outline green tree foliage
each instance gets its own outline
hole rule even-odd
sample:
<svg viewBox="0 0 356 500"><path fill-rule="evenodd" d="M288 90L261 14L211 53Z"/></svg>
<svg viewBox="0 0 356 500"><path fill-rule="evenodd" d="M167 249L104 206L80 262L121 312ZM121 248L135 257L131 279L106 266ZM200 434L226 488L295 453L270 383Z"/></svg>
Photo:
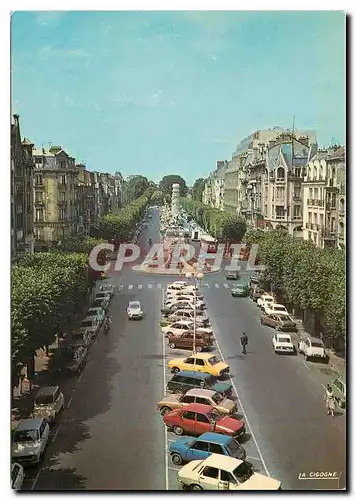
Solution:
<svg viewBox="0 0 356 500"><path fill-rule="evenodd" d="M202 202L202 197L204 189L205 183L205 179L203 178L198 178L194 183L193 187L192 188L192 199L199 202Z"/></svg>
<svg viewBox="0 0 356 500"><path fill-rule="evenodd" d="M319 249L311 242L293 238L284 232L274 230L265 232L261 231L252 231L246 233L244 240L247 244L259 244L259 254L261 261L266 267L264 274L264 280L272 288L278 288L283 291L286 301L290 304L303 310L308 309L314 310L323 324L326 334L329 338L346 337L346 255L344 250L334 249Z"/></svg>
<svg viewBox="0 0 356 500"><path fill-rule="evenodd" d="M97 245L106 241L101 238L85 237L79 236L72 236L62 240L61 245L59 245L57 249L63 252L80 253L84 253L89 254L93 248Z"/></svg>
<svg viewBox="0 0 356 500"><path fill-rule="evenodd" d="M187 193L187 188L185 180L180 176L179 175L175 175L171 174L173 175L168 175L163 177L159 184L159 189L166 195L170 197L171 197L172 189L172 185L176 183L180 185L180 195L181 197L185 197Z"/></svg>
<svg viewBox="0 0 356 500"><path fill-rule="evenodd" d="M155 190L152 195L150 200L151 204L152 205L156 205L160 206L163 205L165 196L163 192L159 190Z"/></svg>
<svg viewBox="0 0 356 500"><path fill-rule="evenodd" d="M141 175L135 175L128 180L125 189L126 189L128 201L131 202L137 199L144 194L146 190L151 186L147 178Z"/></svg>
<svg viewBox="0 0 356 500"><path fill-rule="evenodd" d="M185 199L181 200L182 208L201 226L213 237L220 242L238 242L242 240L246 230L246 224L244 220L236 215L227 213L205 205L197 201L185 198Z"/></svg>

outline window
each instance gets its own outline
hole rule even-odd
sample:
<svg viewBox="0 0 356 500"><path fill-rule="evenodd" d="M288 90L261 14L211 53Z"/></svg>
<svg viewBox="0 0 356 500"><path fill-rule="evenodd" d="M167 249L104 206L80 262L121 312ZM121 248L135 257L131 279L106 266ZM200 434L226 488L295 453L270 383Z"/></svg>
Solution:
<svg viewBox="0 0 356 500"><path fill-rule="evenodd" d="M194 358L187 358L185 361L186 364L194 364Z"/></svg>
<svg viewBox="0 0 356 500"><path fill-rule="evenodd" d="M43 209L36 209L35 212L35 221L38 222L44 222L44 220Z"/></svg>
<svg viewBox="0 0 356 500"><path fill-rule="evenodd" d="M298 206L294 206L293 209L293 218L296 219L301 219L301 207L299 204Z"/></svg>
<svg viewBox="0 0 356 500"><path fill-rule="evenodd" d="M67 176L65 175L61 175L60 178L60 184L63 186L67 185Z"/></svg>
<svg viewBox="0 0 356 500"><path fill-rule="evenodd" d="M335 208L336 206L336 195L334 192L332 195L331 204L331 208Z"/></svg>
<svg viewBox="0 0 356 500"><path fill-rule="evenodd" d="M221 481L228 482L236 484L236 481L230 473L224 470L221 470L221 478L220 476Z"/></svg>
<svg viewBox="0 0 356 500"><path fill-rule="evenodd" d="M294 187L294 197L298 198L301 197L301 187Z"/></svg>
<svg viewBox="0 0 356 500"><path fill-rule="evenodd" d="M66 210L61 208L61 209L58 210L58 220L61 221L65 221L66 219Z"/></svg>
<svg viewBox="0 0 356 500"><path fill-rule="evenodd" d="M59 164L59 168L61 169L65 169L66 167L66 162L64 161L60 161ZM65 177L64 175L63 177Z"/></svg>
<svg viewBox="0 0 356 500"><path fill-rule="evenodd" d="M36 157L35 159L35 163L38 164L42 164L42 157Z"/></svg>
<svg viewBox="0 0 356 500"><path fill-rule="evenodd" d="M208 452L209 450L209 443L207 442L197 441L193 446L192 448L201 451Z"/></svg>
<svg viewBox="0 0 356 500"><path fill-rule="evenodd" d="M309 193L308 198L311 199L313 198L313 189L311 188L309 188Z"/></svg>
<svg viewBox="0 0 356 500"><path fill-rule="evenodd" d="M308 223L311 223L312 221L312 213L310 212L308 212Z"/></svg>
<svg viewBox="0 0 356 500"><path fill-rule="evenodd" d="M314 218L314 224L317 224L318 222L318 214L316 213L313 214Z"/></svg>
<svg viewBox="0 0 356 500"><path fill-rule="evenodd" d="M339 210L341 214L343 214L345 210L345 201L344 199L340 199L339 204Z"/></svg>
<svg viewBox="0 0 356 500"><path fill-rule="evenodd" d="M196 403L201 404L209 405L209 404L206 399L207 398L197 397L196 398Z"/></svg>
<svg viewBox="0 0 356 500"><path fill-rule="evenodd" d="M340 222L339 225L339 235L340 237L344 237L344 226L343 222Z"/></svg>
<svg viewBox="0 0 356 500"><path fill-rule="evenodd" d="M283 168L281 167L280 166L277 170L277 179L284 179L285 177L285 172Z"/></svg>
<svg viewBox="0 0 356 500"><path fill-rule="evenodd" d="M295 177L301 177L301 168L299 167L295 167L294 171L295 173Z"/></svg>
<svg viewBox="0 0 356 500"><path fill-rule="evenodd" d="M311 231L308 231L308 240L311 240L312 239L312 235Z"/></svg>
<svg viewBox="0 0 356 500"><path fill-rule="evenodd" d="M196 359L196 365L199 366L204 366L205 364L205 363L203 359Z"/></svg>
<svg viewBox="0 0 356 500"><path fill-rule="evenodd" d="M205 467L202 474L207 477L214 478L214 479L218 479L219 475L219 469L217 469L213 467Z"/></svg>
<svg viewBox="0 0 356 500"><path fill-rule="evenodd" d="M46 428L46 421L43 421L41 425L39 430L40 438L42 437L44 432Z"/></svg>
<svg viewBox="0 0 356 500"><path fill-rule="evenodd" d="M65 203L66 201L66 192L64 191L59 191L58 196L58 201L61 203Z"/></svg>
<svg viewBox="0 0 356 500"><path fill-rule="evenodd" d="M285 196L285 188L283 187L277 187L276 190L276 198L279 199L283 199Z"/></svg>
<svg viewBox="0 0 356 500"><path fill-rule="evenodd" d="M206 415L198 413L197 416L197 421L199 422L206 423L210 423L210 421Z"/></svg>
<svg viewBox="0 0 356 500"><path fill-rule="evenodd" d="M44 229L42 228L35 228L35 238L39 240L44 240Z"/></svg>
<svg viewBox="0 0 356 500"><path fill-rule="evenodd" d="M276 206L276 216L277 220L279 218L281 218L279 219L284 218L284 207L278 206Z"/></svg>
<svg viewBox="0 0 356 500"><path fill-rule="evenodd" d="M35 194L35 203L43 203L43 192L39 191L36 191Z"/></svg>
<svg viewBox="0 0 356 500"><path fill-rule="evenodd" d="M183 417L185 419L193 421L195 420L195 412L191 412L187 411L189 412L184 412Z"/></svg>
<svg viewBox="0 0 356 500"><path fill-rule="evenodd" d="M314 188L314 199L318 199L319 197L319 190L318 188Z"/></svg>
<svg viewBox="0 0 356 500"><path fill-rule="evenodd" d="M182 400L182 402L187 404L194 403L195 401L195 397L193 396L187 396L186 394Z"/></svg>
<svg viewBox="0 0 356 500"><path fill-rule="evenodd" d="M224 454L224 452L221 446L221 445L214 443L210 443L210 452L213 453L220 454Z"/></svg>
<svg viewBox="0 0 356 500"><path fill-rule="evenodd" d="M324 218L324 217L321 213L319 216L319 225L322 226L323 226Z"/></svg>
<svg viewBox="0 0 356 500"><path fill-rule="evenodd" d="M43 178L42 174L36 174L35 177L35 185L43 185Z"/></svg>

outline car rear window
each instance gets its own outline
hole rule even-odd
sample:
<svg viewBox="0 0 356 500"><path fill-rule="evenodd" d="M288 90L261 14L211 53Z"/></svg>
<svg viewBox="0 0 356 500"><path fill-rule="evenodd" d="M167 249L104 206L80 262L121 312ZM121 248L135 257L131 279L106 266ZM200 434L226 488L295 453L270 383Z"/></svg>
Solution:
<svg viewBox="0 0 356 500"><path fill-rule="evenodd" d="M35 402L36 405L47 405L52 403L56 396L57 395L51 396L53 395L43 395L36 397Z"/></svg>
<svg viewBox="0 0 356 500"><path fill-rule="evenodd" d="M312 347L316 347L320 348L324 347L322 341L314 340L312 342L311 340L311 345Z"/></svg>
<svg viewBox="0 0 356 500"><path fill-rule="evenodd" d="M291 343L291 339L287 337L278 337L278 341L284 343Z"/></svg>
<svg viewBox="0 0 356 500"><path fill-rule="evenodd" d="M25 430L15 431L13 440L18 443L25 442L29 442L34 441L38 439L38 430L36 429L32 429L30 430Z"/></svg>

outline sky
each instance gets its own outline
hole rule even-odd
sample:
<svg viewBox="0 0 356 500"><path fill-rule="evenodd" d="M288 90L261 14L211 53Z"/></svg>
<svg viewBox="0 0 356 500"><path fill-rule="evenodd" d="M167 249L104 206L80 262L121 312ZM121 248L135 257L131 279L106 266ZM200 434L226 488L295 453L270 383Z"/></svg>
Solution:
<svg viewBox="0 0 356 500"><path fill-rule="evenodd" d="M12 14L11 26L12 98L12 113L20 114L21 137L27 137L38 146L60 145L79 162L85 163L88 169L109 172L119 171L124 175L141 174L157 182L165 175L180 174L190 186L196 178L205 177L215 168L217 160L229 160L241 139L257 130L277 126L292 128L294 115L296 128L316 130L319 144L324 147L334 142L346 144L346 104L345 17L342 12L322 11L251 12L243 11L221 12L188 11L174 12L104 12L76 11L18 12Z"/></svg>

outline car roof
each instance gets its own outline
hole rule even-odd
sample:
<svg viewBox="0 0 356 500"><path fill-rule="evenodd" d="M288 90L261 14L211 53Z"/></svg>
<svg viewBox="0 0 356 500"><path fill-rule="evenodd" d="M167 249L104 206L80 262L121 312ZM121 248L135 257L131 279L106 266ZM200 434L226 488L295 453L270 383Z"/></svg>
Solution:
<svg viewBox="0 0 356 500"><path fill-rule="evenodd" d="M43 386L45 387L41 387L36 394L36 397L40 395L43 396L51 395L60 388L57 386Z"/></svg>
<svg viewBox="0 0 356 500"><path fill-rule="evenodd" d="M35 418L31 419L24 419L20 420L15 430L16 431L29 430L33 430L39 428L43 421L43 418Z"/></svg>
<svg viewBox="0 0 356 500"><path fill-rule="evenodd" d="M206 389L191 389L185 393L187 394L185 395L193 396L197 396L204 397L202 396L209 397L210 397L214 395L216 391L214 391Z"/></svg>
<svg viewBox="0 0 356 500"><path fill-rule="evenodd" d="M183 370L179 372L178 373L177 375L188 377L203 378L209 378L213 375L211 375L207 373L193 371L187 370Z"/></svg>
<svg viewBox="0 0 356 500"><path fill-rule="evenodd" d="M276 334L277 338L282 337L286 338L287 337L291 339L291 335L287 333L279 332L277 333Z"/></svg>
<svg viewBox="0 0 356 500"><path fill-rule="evenodd" d="M273 307L277 307L276 306L285 308L285 306L283 304L275 303L274 302Z"/></svg>
<svg viewBox="0 0 356 500"><path fill-rule="evenodd" d="M242 463L243 463L243 461L235 458L224 455L216 454L211 454L206 460L205 458L204 465L206 466L210 466L219 468L228 471L232 471Z"/></svg>
<svg viewBox="0 0 356 500"><path fill-rule="evenodd" d="M90 311L94 311L99 310L104 308L101 307L92 307L88 309L88 313Z"/></svg>
<svg viewBox="0 0 356 500"><path fill-rule="evenodd" d="M210 413L213 409L211 406L198 403L190 403L184 407L184 411L193 411L205 414Z"/></svg>
<svg viewBox="0 0 356 500"><path fill-rule="evenodd" d="M140 305L140 301L129 301L129 307L135 305L141 306Z"/></svg>
<svg viewBox="0 0 356 500"><path fill-rule="evenodd" d="M91 316L87 316L80 322L83 323L85 321L93 321L93 317Z"/></svg>
<svg viewBox="0 0 356 500"><path fill-rule="evenodd" d="M213 357L216 357L216 355L212 353L196 353L198 354L193 354L189 356L187 356L188 358L193 357L197 358L198 359L205 359L203 360L209 359Z"/></svg>
<svg viewBox="0 0 356 500"><path fill-rule="evenodd" d="M181 319L183 320L179 320L174 323L182 324L187 325L188 325L192 324L192 320L187 320Z"/></svg>
<svg viewBox="0 0 356 500"><path fill-rule="evenodd" d="M218 444L226 444L230 442L232 438L229 436L223 434L219 434L212 432L208 432L201 435L197 438L197 440L202 441L207 441L211 443Z"/></svg>

